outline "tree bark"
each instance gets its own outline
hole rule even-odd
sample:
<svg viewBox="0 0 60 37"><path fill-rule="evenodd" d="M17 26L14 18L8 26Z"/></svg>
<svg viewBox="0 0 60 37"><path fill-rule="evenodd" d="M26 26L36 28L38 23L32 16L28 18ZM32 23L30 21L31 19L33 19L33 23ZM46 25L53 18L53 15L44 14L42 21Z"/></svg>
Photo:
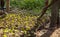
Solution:
<svg viewBox="0 0 60 37"><path fill-rule="evenodd" d="M10 0L6 0L6 12L9 12L10 7L9 9L10 4Z"/></svg>
<svg viewBox="0 0 60 37"><path fill-rule="evenodd" d="M59 17L59 6L58 5L59 1L57 2L56 3L52 5L51 10L51 19L50 28L56 27L57 26L57 22L59 21L57 21ZM54 1L55 0L53 0L53 1Z"/></svg>

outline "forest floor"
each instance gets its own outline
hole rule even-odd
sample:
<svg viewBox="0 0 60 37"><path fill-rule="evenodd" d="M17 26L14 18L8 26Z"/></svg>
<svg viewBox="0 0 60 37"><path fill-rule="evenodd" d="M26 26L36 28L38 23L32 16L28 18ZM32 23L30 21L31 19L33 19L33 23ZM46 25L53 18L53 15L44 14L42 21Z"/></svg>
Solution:
<svg viewBox="0 0 60 37"><path fill-rule="evenodd" d="M26 12L25 10L20 11L16 10L12 10L14 11L11 11L11 13L8 13L6 17L2 19L0 19L0 27L5 27L1 29L0 30L0 37L20 37L20 34L21 36L24 32L26 35L27 30L31 29L31 27L32 29L34 25L35 25L37 17L40 17L35 14L37 13L34 14L33 12L29 11ZM60 28L59 28L55 30L54 31L50 37L60 37ZM41 37L39 36L43 37L45 36L41 36L49 30L44 30L44 29L40 31L38 31L34 34L36 34L36 37ZM43 17L42 21L45 22L45 21L47 17ZM47 34L46 36L48 36ZM50 34L50 31L49 32Z"/></svg>
<svg viewBox="0 0 60 37"><path fill-rule="evenodd" d="M52 32L47 30L46 30L42 29L44 30L38 31L36 33L36 37L50 37L48 36L53 37L60 37L60 28L59 28L55 30L51 33ZM48 31L47 35L46 33Z"/></svg>
<svg viewBox="0 0 60 37"><path fill-rule="evenodd" d="M52 37L60 37L60 28L58 29L56 29L51 36Z"/></svg>

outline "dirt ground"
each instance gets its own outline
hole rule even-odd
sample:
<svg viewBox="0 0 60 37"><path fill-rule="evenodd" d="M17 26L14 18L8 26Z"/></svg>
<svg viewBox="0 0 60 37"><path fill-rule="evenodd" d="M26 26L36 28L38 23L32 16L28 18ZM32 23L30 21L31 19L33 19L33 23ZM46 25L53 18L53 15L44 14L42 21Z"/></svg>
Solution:
<svg viewBox="0 0 60 37"><path fill-rule="evenodd" d="M58 29L56 29L50 37L60 37L60 28Z"/></svg>
<svg viewBox="0 0 60 37"><path fill-rule="evenodd" d="M50 32L51 34L51 31L48 32L48 34L44 35L42 35L48 31L49 30L44 30L38 31L34 34L36 34L36 37L56 37L60 37L60 28L59 28L55 30L54 31L50 36L49 35Z"/></svg>

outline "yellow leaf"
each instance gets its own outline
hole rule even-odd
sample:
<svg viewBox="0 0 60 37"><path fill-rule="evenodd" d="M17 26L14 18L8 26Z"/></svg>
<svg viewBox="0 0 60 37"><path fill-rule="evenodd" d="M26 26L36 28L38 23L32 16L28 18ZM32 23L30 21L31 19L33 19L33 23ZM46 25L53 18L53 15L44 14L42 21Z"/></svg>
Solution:
<svg viewBox="0 0 60 37"><path fill-rule="evenodd" d="M3 36L6 37L8 36L4 34Z"/></svg>

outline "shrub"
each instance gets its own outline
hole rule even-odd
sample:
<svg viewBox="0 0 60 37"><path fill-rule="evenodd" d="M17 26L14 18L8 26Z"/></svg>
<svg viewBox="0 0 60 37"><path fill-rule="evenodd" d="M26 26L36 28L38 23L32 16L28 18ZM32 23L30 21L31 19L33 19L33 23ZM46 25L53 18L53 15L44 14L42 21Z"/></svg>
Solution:
<svg viewBox="0 0 60 37"><path fill-rule="evenodd" d="M36 8L42 8L40 7L44 6L44 0L11 0L11 6L13 7L17 7L23 9L31 9L29 10Z"/></svg>

